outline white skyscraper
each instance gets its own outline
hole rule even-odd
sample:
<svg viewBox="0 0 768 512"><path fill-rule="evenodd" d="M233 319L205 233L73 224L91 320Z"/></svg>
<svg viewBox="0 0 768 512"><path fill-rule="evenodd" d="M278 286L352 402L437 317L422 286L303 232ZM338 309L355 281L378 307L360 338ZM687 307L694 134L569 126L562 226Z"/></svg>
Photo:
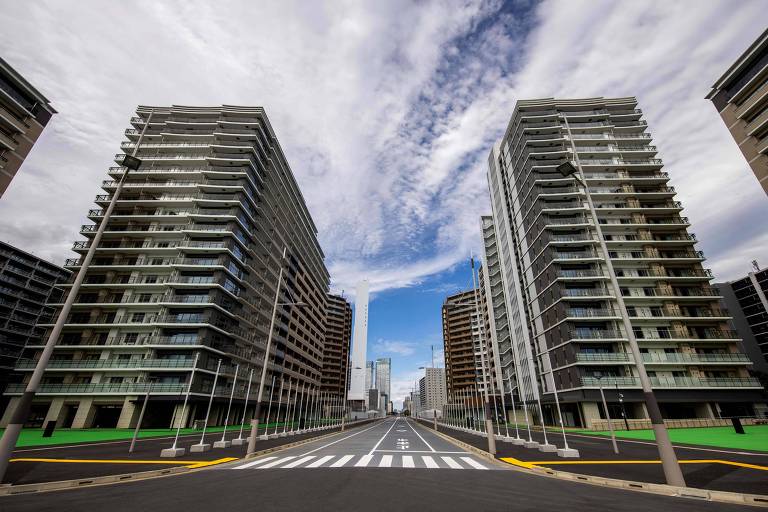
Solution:
<svg viewBox="0 0 768 512"><path fill-rule="evenodd" d="M367 391L365 387L366 383L366 361L368 314L369 284L367 281L363 281L358 284L355 301L355 315L351 361L350 384L348 396L350 401L366 400Z"/></svg>

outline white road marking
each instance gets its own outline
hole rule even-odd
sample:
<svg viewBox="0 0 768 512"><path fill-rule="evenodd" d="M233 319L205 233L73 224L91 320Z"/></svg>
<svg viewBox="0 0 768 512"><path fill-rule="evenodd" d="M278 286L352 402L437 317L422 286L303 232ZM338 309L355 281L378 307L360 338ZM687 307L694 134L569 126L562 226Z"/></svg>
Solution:
<svg viewBox="0 0 768 512"><path fill-rule="evenodd" d="M487 470L488 468L476 461L470 457L460 457L463 461L471 466L475 469L483 470Z"/></svg>
<svg viewBox="0 0 768 512"><path fill-rule="evenodd" d="M397 420L396 418L392 425L387 431L379 440L370 451L368 455L374 454L372 453L376 450L383 440L385 438L398 422L399 418Z"/></svg>
<svg viewBox="0 0 768 512"><path fill-rule="evenodd" d="M447 456L443 456L442 459L451 469L465 469L451 457Z"/></svg>
<svg viewBox="0 0 768 512"><path fill-rule="evenodd" d="M296 456L289 456L281 458L280 458L265 465L257 467L256 469L262 469L271 468L279 465L283 463L291 460L296 458Z"/></svg>
<svg viewBox="0 0 768 512"><path fill-rule="evenodd" d="M426 466L431 469L439 468L439 466L434 460L431 456L422 456L422 459Z"/></svg>
<svg viewBox="0 0 768 512"><path fill-rule="evenodd" d="M298 466L315 458L315 456L305 456L281 467L284 468L293 468Z"/></svg>
<svg viewBox="0 0 768 512"><path fill-rule="evenodd" d="M402 467L405 468L413 468L415 467L414 463L413 458L412 456L403 456L402 459Z"/></svg>
<svg viewBox="0 0 768 512"><path fill-rule="evenodd" d="M373 458L373 455L368 454L370 455L365 455L361 457L359 461L355 464L354 463L354 467L367 467L367 466Z"/></svg>
<svg viewBox="0 0 768 512"><path fill-rule="evenodd" d="M340 458L340 459L329 466L334 468L338 467L342 467L350 460L355 456L353 455L346 455Z"/></svg>
<svg viewBox="0 0 768 512"><path fill-rule="evenodd" d="M406 423L416 434L432 452L433 452L437 451L429 445L426 441L416 430L411 424L410 426L410 422L406 420Z"/></svg>
<svg viewBox="0 0 768 512"><path fill-rule="evenodd" d="M278 457L273 456L272 457L268 457L251 462L238 466L237 466L232 469L245 469L250 468L257 465L268 462L268 461L276 459Z"/></svg>
<svg viewBox="0 0 768 512"><path fill-rule="evenodd" d="M329 443L305 453L302 455L308 455L315 452L350 438L365 432L380 425L377 423L370 427L350 435Z"/></svg>
<svg viewBox="0 0 768 512"><path fill-rule="evenodd" d="M315 468L319 467L323 464L334 458L334 455L329 455L320 458L305 467L310 468Z"/></svg>
<svg viewBox="0 0 768 512"><path fill-rule="evenodd" d="M391 455L384 455L381 460L379 464L379 467L391 467L392 463L392 460L393 456Z"/></svg>

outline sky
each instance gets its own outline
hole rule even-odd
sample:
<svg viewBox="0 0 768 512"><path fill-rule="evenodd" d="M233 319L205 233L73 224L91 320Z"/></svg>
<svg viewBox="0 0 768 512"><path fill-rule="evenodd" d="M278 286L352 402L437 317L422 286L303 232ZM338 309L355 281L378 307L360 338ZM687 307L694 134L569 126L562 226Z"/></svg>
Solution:
<svg viewBox="0 0 768 512"><path fill-rule="evenodd" d="M490 148L502 136L517 99L551 97L636 96L697 238L718 280L734 279L748 273L751 259L768 260L768 201L711 103L704 99L713 83L768 25L764 0L582 1L319 1L36 1L0 0L0 55L48 97L58 111L0 202L0 239L59 264L73 255L70 251L115 154L136 105L264 105L316 223L334 289L352 297L356 282L366 277L372 284L368 357L392 357L392 397L399 403L430 361L433 344L442 364L440 307L445 295L469 286L469 254L481 252L479 216L490 212L485 167Z"/></svg>

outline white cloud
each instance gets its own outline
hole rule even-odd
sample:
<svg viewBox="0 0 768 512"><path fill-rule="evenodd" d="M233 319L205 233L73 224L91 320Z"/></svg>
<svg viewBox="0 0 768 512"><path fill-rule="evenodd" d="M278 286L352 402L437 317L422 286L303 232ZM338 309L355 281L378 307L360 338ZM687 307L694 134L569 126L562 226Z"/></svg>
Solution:
<svg viewBox="0 0 768 512"><path fill-rule="evenodd" d="M548 1L536 5L534 13L507 9L496 2L296 2L211 2L190 1L117 3L5 2L1 11L0 53L50 98L59 112L0 202L0 238L60 263L66 257L89 208L136 104L264 104L318 226L336 289L353 293L355 282L367 276L373 292L414 285L455 265L480 245L478 217L489 210L485 172L488 150L504 131L516 98L638 95L660 152L716 276L731 279L747 272L751 258L768 252L765 228L753 219L768 219L768 202L712 105L704 98L710 85L766 26L768 15L761 1L677 2Z"/></svg>
<svg viewBox="0 0 768 512"><path fill-rule="evenodd" d="M390 355L409 356L415 353L416 348L414 343L402 341L392 340L378 339L373 347L375 352L380 355Z"/></svg>

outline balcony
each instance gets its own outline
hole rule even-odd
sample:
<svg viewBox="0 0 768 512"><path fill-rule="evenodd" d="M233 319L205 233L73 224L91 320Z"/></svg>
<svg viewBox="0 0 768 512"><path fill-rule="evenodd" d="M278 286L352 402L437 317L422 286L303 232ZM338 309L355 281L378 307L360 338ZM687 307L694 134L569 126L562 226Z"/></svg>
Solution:
<svg viewBox="0 0 768 512"><path fill-rule="evenodd" d="M36 394L49 395L54 394L58 395L87 394L144 394L150 391L154 394L161 393L168 393L179 394L185 392L188 384L182 383L91 383L87 384L41 384ZM22 394L25 390L26 384L20 383L13 383L6 386L5 394Z"/></svg>
<svg viewBox="0 0 768 512"><path fill-rule="evenodd" d="M595 377L585 376L581 378L582 387L624 387L639 387L640 385L639 378L614 376L603 377L599 379Z"/></svg>
<svg viewBox="0 0 768 512"><path fill-rule="evenodd" d="M576 359L578 362L595 363L628 363L632 361L629 353L596 353L580 352L576 354Z"/></svg>
<svg viewBox="0 0 768 512"><path fill-rule="evenodd" d="M611 309L589 308L572 308L566 311L566 316L573 318L585 318L608 317L618 317L619 313Z"/></svg>
<svg viewBox="0 0 768 512"><path fill-rule="evenodd" d="M565 298L594 297L612 297L611 293L608 289L602 288L591 288L577 289L573 288L569 289L567 288L561 290L561 296Z"/></svg>
<svg viewBox="0 0 768 512"><path fill-rule="evenodd" d="M747 355L740 353L710 353L667 353L663 354L655 353L644 353L642 356L643 362L649 364L747 364L751 364L751 361Z"/></svg>
<svg viewBox="0 0 768 512"><path fill-rule="evenodd" d="M650 377L651 385L655 388L705 388L709 387L724 388L754 388L763 389L761 384L756 378L705 378L683 377Z"/></svg>
<svg viewBox="0 0 768 512"><path fill-rule="evenodd" d="M146 370L153 369L191 369L194 365L194 358L187 359L132 359L128 360L112 359L100 359L94 360L90 359L72 360L50 360L45 370L96 369ZM37 364L37 360L30 360L19 360L16 365L16 370L33 370Z"/></svg>
<svg viewBox="0 0 768 512"><path fill-rule="evenodd" d="M616 339L625 339L624 335L620 330L610 329L593 329L586 328L582 329L573 329L569 331L569 336L570 340L593 340Z"/></svg>

